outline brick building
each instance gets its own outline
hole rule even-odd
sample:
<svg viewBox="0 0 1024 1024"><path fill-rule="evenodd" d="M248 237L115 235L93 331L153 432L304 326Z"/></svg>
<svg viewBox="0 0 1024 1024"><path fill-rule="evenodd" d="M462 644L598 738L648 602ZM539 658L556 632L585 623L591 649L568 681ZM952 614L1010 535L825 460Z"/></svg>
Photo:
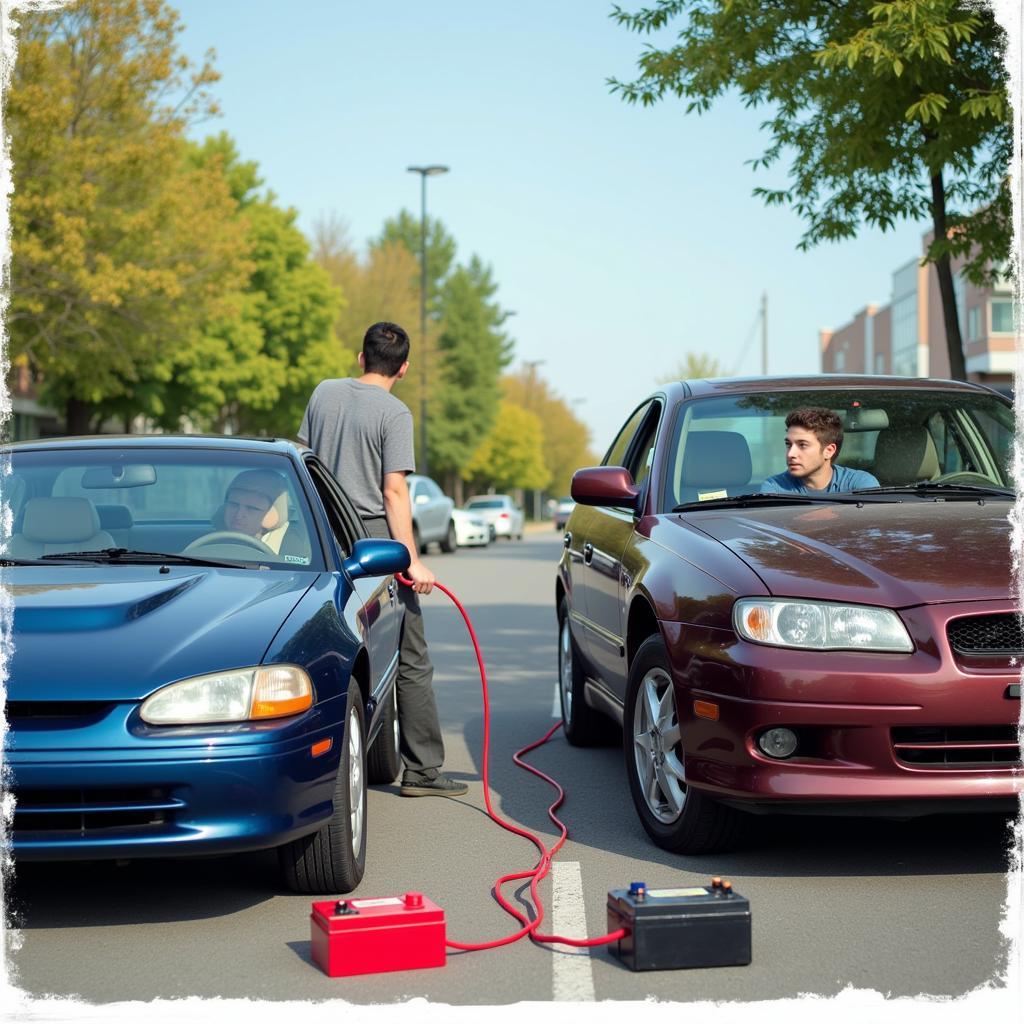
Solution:
<svg viewBox="0 0 1024 1024"><path fill-rule="evenodd" d="M821 365L823 373L872 373L947 378L950 372L938 279L935 265L921 266L917 256L892 272L890 300L887 305L868 304L848 323L835 331L820 330ZM954 285L969 380L994 386L1012 386L1015 361L1015 338L1013 330L1012 281L1003 275L991 288L979 288L964 279L959 273L963 260L954 261ZM932 235L924 235L922 252L928 247Z"/></svg>

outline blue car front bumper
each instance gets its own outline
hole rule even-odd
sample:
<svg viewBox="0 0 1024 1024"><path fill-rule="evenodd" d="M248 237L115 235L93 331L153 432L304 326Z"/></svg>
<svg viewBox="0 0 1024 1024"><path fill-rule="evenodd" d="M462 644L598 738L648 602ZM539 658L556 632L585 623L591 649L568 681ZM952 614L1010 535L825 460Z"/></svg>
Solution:
<svg viewBox="0 0 1024 1024"><path fill-rule="evenodd" d="M12 838L15 860L103 859L226 853L274 847L317 829L330 815L342 744L344 700L326 701L296 721L251 723L217 729L152 729L139 722L134 705L116 705L102 720L77 731L63 728L19 730L9 736L5 760L16 801ZM330 751L314 757L311 746L330 737Z"/></svg>

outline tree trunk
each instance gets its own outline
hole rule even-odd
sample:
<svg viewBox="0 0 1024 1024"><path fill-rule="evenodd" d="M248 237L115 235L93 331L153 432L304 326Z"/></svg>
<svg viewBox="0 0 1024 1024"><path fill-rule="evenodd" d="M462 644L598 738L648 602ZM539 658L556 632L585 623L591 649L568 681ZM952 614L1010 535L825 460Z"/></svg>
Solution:
<svg viewBox="0 0 1024 1024"><path fill-rule="evenodd" d="M935 262L941 298L950 371L950 376L954 379L966 381L967 377L963 345L959 322L950 256L946 253ZM931 178L933 220L935 240L945 239L947 234L944 184L941 169Z"/></svg>
<svg viewBox="0 0 1024 1024"><path fill-rule="evenodd" d="M66 403L65 412L65 431L68 436L83 435L90 433L90 424L93 412L92 404L75 398L69 398Z"/></svg>

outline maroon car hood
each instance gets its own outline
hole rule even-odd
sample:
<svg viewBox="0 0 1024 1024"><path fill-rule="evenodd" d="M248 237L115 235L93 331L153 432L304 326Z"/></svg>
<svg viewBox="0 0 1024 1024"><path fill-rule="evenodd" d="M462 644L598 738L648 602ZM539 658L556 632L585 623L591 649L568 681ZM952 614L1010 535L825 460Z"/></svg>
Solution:
<svg viewBox="0 0 1024 1024"><path fill-rule="evenodd" d="M1008 513L1012 506L1006 501L936 503L911 501L902 504L822 505L697 512L685 514L687 522L722 542L754 570L773 594L864 603L898 608L927 603L1006 599L1012 594Z"/></svg>

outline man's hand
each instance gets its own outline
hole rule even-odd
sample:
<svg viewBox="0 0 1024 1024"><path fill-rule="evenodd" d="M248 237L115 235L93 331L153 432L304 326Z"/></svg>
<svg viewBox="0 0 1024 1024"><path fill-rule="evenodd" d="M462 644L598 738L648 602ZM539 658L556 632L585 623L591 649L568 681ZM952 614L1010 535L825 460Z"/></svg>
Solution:
<svg viewBox="0 0 1024 1024"><path fill-rule="evenodd" d="M413 590L419 594L429 594L432 590L436 581L436 577L425 565L420 559L416 558L411 563L409 568L404 575L413 581Z"/></svg>

